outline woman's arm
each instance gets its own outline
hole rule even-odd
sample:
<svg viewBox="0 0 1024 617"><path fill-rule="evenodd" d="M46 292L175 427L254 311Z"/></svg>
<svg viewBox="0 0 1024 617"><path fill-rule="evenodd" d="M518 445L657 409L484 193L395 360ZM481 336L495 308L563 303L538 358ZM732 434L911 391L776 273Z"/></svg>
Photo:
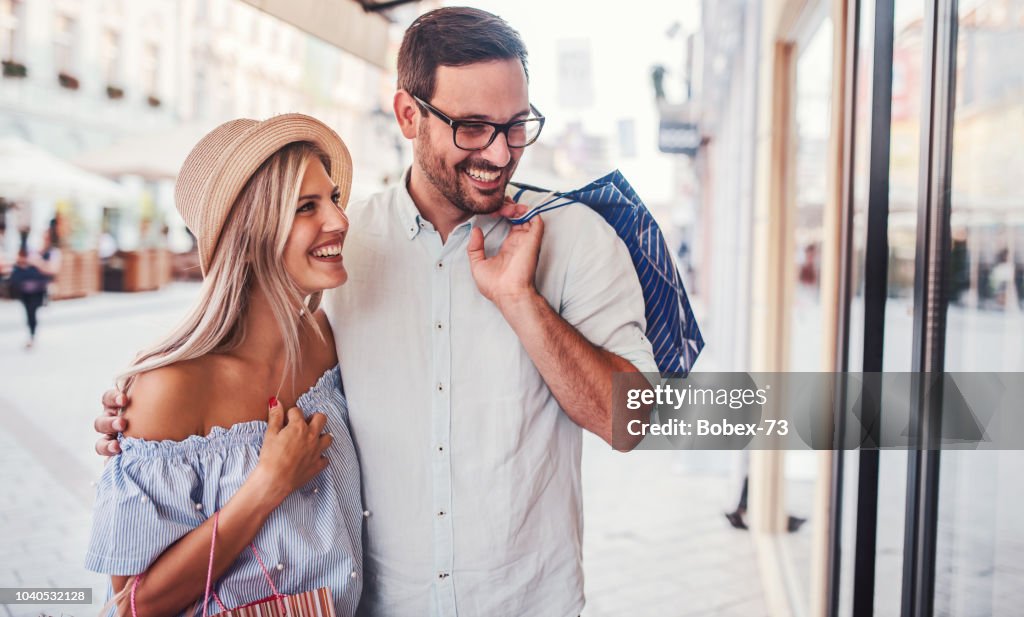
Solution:
<svg viewBox="0 0 1024 617"><path fill-rule="evenodd" d="M270 410L267 433L257 466L237 492L222 509L219 519L212 578L217 580L250 544L275 508L293 491L304 485L327 466L327 459L321 455L331 442L332 436L321 434L326 421L324 414L313 414L308 423L297 408L288 409L287 416L277 401ZM213 522L211 518L173 544L152 563L137 586L135 601L137 614L146 617L178 614L204 595ZM131 615L130 592L118 593L117 607L120 615ZM112 576L114 592L124 591L132 577Z"/></svg>

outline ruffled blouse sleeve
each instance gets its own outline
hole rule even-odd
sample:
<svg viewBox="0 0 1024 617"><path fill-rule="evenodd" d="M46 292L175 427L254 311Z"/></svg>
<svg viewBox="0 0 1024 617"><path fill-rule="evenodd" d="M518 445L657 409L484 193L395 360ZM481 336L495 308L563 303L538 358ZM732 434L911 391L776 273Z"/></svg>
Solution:
<svg viewBox="0 0 1024 617"><path fill-rule="evenodd" d="M102 573L127 576L141 573L173 543L203 523L207 517L203 510L203 485L199 458L187 449L167 446L182 444L174 442L153 442L121 437L122 452L109 460L97 485L93 524L86 557L86 569Z"/></svg>

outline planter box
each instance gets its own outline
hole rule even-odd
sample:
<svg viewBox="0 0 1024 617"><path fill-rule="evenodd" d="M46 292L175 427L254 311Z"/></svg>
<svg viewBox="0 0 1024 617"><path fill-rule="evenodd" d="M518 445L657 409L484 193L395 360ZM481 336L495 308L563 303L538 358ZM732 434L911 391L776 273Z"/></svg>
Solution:
<svg viewBox="0 0 1024 617"><path fill-rule="evenodd" d="M58 76L58 81L61 87L72 90L78 90L80 86L79 80L75 77L66 73L60 73Z"/></svg>
<svg viewBox="0 0 1024 617"><path fill-rule="evenodd" d="M160 288L170 282L171 278L171 261L168 249L149 249L149 264L151 280L155 288Z"/></svg>
<svg viewBox="0 0 1024 617"><path fill-rule="evenodd" d="M9 60L4 60L2 63L4 77L15 78L23 78L27 77L27 67L23 64Z"/></svg>
<svg viewBox="0 0 1024 617"><path fill-rule="evenodd" d="M51 287L52 292L51 297L55 300L83 297L100 291L101 275L101 266L97 251L87 251L79 252L66 250L62 251L61 268Z"/></svg>
<svg viewBox="0 0 1024 617"><path fill-rule="evenodd" d="M156 289L156 284L152 277L151 256L150 251L143 250L139 251L132 251L123 253L124 263L123 290L129 292L146 291Z"/></svg>

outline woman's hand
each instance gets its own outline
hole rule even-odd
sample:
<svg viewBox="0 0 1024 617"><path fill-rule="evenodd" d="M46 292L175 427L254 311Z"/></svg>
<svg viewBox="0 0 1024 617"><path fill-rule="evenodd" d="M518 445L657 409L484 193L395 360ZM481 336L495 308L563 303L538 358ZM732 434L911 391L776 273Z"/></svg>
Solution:
<svg viewBox="0 0 1024 617"><path fill-rule="evenodd" d="M294 491L303 486L328 466L328 458L323 454L333 441L333 435L323 432L327 417L321 413L314 413L307 422L300 410L294 407L285 412L275 396L270 402L268 425L258 464L252 474L264 485L268 495L278 503Z"/></svg>

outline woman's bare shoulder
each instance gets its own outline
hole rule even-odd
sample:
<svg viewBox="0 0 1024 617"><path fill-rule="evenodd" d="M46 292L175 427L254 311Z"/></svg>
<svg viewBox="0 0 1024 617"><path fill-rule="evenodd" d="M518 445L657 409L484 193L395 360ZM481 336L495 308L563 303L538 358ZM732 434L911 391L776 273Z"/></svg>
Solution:
<svg viewBox="0 0 1024 617"><path fill-rule="evenodd" d="M202 359L181 362L151 370L137 375L129 392L129 404L125 409L125 417L128 422L128 429L123 433L127 436L153 440L181 440L195 434L201 434L203 427L203 415L202 402L210 400L211 372Z"/></svg>

